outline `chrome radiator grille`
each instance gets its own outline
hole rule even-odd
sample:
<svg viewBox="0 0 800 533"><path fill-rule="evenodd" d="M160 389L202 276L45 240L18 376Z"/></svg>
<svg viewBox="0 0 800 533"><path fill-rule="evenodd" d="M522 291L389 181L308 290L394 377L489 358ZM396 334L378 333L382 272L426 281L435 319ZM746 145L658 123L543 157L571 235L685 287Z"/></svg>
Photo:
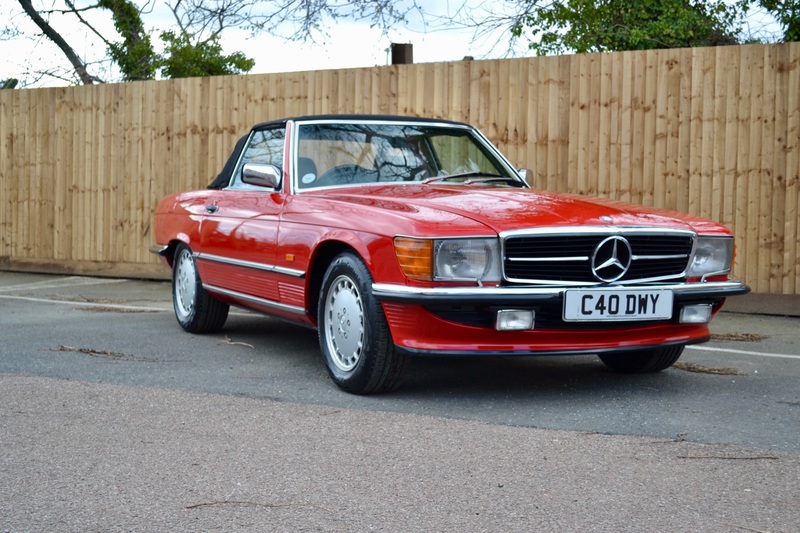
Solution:
<svg viewBox="0 0 800 533"><path fill-rule="evenodd" d="M536 233L532 234L516 233L503 239L503 258L504 276L507 281L518 283L572 284L586 284L613 282L622 284L683 278L694 248L694 233L682 231L663 231L623 230L615 232L567 233Z"/></svg>

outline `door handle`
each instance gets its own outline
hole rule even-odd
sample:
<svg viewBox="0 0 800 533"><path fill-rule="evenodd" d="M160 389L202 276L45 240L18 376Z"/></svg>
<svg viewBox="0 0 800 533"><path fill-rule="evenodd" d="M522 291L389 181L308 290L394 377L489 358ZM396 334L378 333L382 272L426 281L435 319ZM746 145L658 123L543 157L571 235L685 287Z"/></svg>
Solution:
<svg viewBox="0 0 800 533"><path fill-rule="evenodd" d="M219 207L216 205L206 205L205 208L205 212L208 213L214 213L218 211Z"/></svg>

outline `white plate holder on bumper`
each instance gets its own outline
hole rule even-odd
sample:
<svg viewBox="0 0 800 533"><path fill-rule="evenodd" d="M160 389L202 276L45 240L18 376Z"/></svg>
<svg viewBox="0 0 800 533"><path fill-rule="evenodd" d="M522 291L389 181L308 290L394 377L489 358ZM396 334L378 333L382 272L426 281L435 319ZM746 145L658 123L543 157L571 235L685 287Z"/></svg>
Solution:
<svg viewBox="0 0 800 533"><path fill-rule="evenodd" d="M569 289L564 292L563 320L573 322L633 321L656 320L667 320L672 318L673 308L673 295L671 290L665 289L640 289L605 288L601 289Z"/></svg>

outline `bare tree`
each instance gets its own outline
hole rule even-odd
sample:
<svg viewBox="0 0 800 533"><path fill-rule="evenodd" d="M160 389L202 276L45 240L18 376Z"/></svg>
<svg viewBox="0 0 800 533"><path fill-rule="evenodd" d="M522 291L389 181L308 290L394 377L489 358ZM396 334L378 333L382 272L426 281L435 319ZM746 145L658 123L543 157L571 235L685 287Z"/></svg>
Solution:
<svg viewBox="0 0 800 533"><path fill-rule="evenodd" d="M106 61L112 61L122 73L121 80L147 79L155 76L155 66L158 62L143 21L158 3L165 6L171 13L178 31L169 33L170 41L190 42L196 47L218 47L219 40L224 31L236 28L245 30L257 35L265 32L290 40L312 40L326 34L326 26L342 20L366 21L374 27L379 27L385 32L394 27L405 23L411 14L424 17L424 11L415 0L96 0L79 6L77 0L53 0L53 7L59 1L64 1L63 8L45 10L34 6L34 0L18 0L26 16L38 26L46 39L56 44L63 53L81 84L101 82L99 77L91 73L89 67L62 35L51 26L46 17L51 14L69 15L86 27L103 45L106 51ZM104 10L112 16L116 30L110 35L105 34L90 22L89 14Z"/></svg>
<svg viewBox="0 0 800 533"><path fill-rule="evenodd" d="M88 72L85 64L70 45L66 41L33 7L30 0L18 0L25 12L38 27L42 30L43 34L61 49L64 54L83 84L91 84L102 80L92 75Z"/></svg>

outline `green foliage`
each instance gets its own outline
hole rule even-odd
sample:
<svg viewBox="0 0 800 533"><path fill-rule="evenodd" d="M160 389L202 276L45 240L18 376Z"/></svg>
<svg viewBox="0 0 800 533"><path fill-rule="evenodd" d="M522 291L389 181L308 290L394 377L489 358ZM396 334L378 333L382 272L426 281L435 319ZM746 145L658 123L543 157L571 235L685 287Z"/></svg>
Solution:
<svg viewBox="0 0 800 533"><path fill-rule="evenodd" d="M536 0L526 0L529 8L524 16L518 18L512 29L512 34L518 38L528 34L531 39L530 48L543 55L571 52L584 53L737 44L737 24L747 7L748 0L730 4L722 0L693 1L687 0L557 0L543 6Z"/></svg>
<svg viewBox="0 0 800 533"><path fill-rule="evenodd" d="M121 70L124 81L154 79L158 71L164 78L173 78L237 74L250 71L256 63L239 52L224 56L221 46L216 37L203 41L194 41L194 36L185 31L176 34L170 31L160 34L166 46L163 54L158 54L154 51L150 37L144 28L138 8L129 0L98 0L98 6L111 11L116 30L122 38L122 42L106 42L111 57Z"/></svg>
<svg viewBox="0 0 800 533"><path fill-rule="evenodd" d="M154 79L156 71L156 57L149 36L145 30L137 7L131 2L127 0L99 0L98 6L111 11L115 28L123 39L123 43L107 43L110 55L122 72L125 81Z"/></svg>
<svg viewBox="0 0 800 533"><path fill-rule="evenodd" d="M191 35L184 33L176 35L172 32L168 31L161 34L161 38L167 46L165 52L160 59L159 65L162 76L170 78L197 77L247 73L254 67L255 61L238 52L228 55L222 54L222 48L217 39L213 38L203 42L193 43Z"/></svg>
<svg viewBox="0 0 800 533"><path fill-rule="evenodd" d="M784 33L783 38L784 42L795 42L800 41L800 0L760 0L760 5L774 16L777 21L782 27Z"/></svg>

